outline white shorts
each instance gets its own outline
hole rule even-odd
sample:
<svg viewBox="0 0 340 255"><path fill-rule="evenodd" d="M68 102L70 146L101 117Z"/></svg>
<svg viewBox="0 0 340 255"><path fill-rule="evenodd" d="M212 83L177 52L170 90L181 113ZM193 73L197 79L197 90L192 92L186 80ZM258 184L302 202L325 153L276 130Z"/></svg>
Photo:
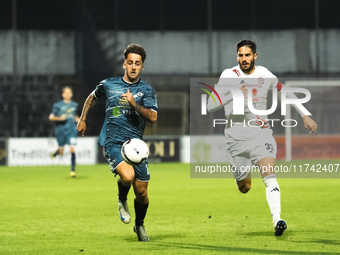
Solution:
<svg viewBox="0 0 340 255"><path fill-rule="evenodd" d="M264 132L264 134L252 139L246 140L235 140L229 136L226 139L227 158L230 164L234 167L235 171L233 171L234 176L237 181L241 181L246 178L249 172L251 167L255 165L258 161L264 158L269 157L276 159L277 149L276 141L270 133Z"/></svg>

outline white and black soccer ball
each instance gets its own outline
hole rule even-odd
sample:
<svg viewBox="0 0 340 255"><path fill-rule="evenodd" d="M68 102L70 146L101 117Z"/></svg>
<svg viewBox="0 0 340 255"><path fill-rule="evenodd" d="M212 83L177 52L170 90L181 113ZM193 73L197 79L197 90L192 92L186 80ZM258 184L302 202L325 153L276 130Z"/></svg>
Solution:
<svg viewBox="0 0 340 255"><path fill-rule="evenodd" d="M127 140L122 146L121 149L121 154L125 162L129 164L135 166L139 165L148 158L149 154L149 150L147 144L143 141L139 139L135 138Z"/></svg>

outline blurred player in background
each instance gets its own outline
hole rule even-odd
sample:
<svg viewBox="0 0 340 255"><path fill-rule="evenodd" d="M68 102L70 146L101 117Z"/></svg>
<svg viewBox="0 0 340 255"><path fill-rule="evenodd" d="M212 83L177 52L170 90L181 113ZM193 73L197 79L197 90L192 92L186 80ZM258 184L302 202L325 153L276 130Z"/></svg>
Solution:
<svg viewBox="0 0 340 255"><path fill-rule="evenodd" d="M244 115L233 115L232 108L233 108L232 95L228 89L222 87L230 82L241 90L247 96L247 89L252 89L253 100L252 100L254 108L258 110L266 110L267 94L268 90L275 88L279 91L284 87L272 73L264 67L260 66L255 66L255 60L257 59L256 44L249 40L241 40L237 45L237 57L238 65L226 70L221 74L219 83L214 87L222 99L222 105L216 105L210 96L208 103L208 111L214 111L224 107L226 116L228 120L228 125L225 130L227 154L227 158L230 163L235 169L234 176L239 189L243 193L247 193L251 187L251 178L249 168L254 165L259 167L266 189L266 197L272 216L275 234L280 237L287 226L285 221L280 218L281 213L280 190L274 170L276 158L277 147L267 116L259 116L249 111L248 107L245 103ZM303 119L305 127L312 133L316 133L317 125L309 116L304 114L294 105L292 106L299 112ZM247 78L254 78L258 84L247 84ZM249 121L254 120L251 126L243 125L245 119L246 123ZM297 98L293 93L287 93L288 98ZM233 120L233 125L230 127L230 120ZM235 124L236 121L242 124Z"/></svg>
<svg viewBox="0 0 340 255"><path fill-rule="evenodd" d="M124 77L109 78L102 81L88 97L85 102L78 126L78 131L84 136L86 126L85 122L89 111L93 106L98 97L106 97L106 117L98 140L99 144L105 147L105 155L111 168L112 172L119 175L118 184L118 205L121 221L127 224L131 219L127 201L127 195L132 184L136 197L134 201L135 215L136 215L135 224L133 229L136 233L139 241L149 241L144 225L144 221L149 203L149 199L147 193L148 182L150 178L147 162L143 162L140 166L132 166L123 161L121 154L121 147L124 142L132 138L137 138L142 139L145 127L146 121L153 123L157 120L157 98L154 90L150 85L139 78L140 73L143 69L146 56L145 50L139 44L130 44L124 52L124 56L123 69L125 70Z"/></svg>
<svg viewBox="0 0 340 255"><path fill-rule="evenodd" d="M76 102L71 101L73 96L73 92L71 87L66 86L62 88L62 94L63 100L57 102L53 105L51 114L49 116L49 120L55 122L55 133L59 148L55 151L57 152L51 154L51 157L55 158L58 155L64 156L64 146L69 144L71 155L71 176L74 177L76 176L75 169L76 162L75 149L77 134L77 128L76 124L79 120L79 118L76 114L76 112L78 105Z"/></svg>

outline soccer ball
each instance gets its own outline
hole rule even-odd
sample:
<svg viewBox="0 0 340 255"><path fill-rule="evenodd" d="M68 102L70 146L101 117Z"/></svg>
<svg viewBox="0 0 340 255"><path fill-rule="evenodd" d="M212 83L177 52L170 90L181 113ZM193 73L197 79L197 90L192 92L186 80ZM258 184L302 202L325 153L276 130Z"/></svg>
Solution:
<svg viewBox="0 0 340 255"><path fill-rule="evenodd" d="M143 141L139 139L133 138L135 139L130 139L128 140L122 145L121 150L121 154L125 162L131 165L135 166L139 165L148 158L149 154L149 150L147 144Z"/></svg>

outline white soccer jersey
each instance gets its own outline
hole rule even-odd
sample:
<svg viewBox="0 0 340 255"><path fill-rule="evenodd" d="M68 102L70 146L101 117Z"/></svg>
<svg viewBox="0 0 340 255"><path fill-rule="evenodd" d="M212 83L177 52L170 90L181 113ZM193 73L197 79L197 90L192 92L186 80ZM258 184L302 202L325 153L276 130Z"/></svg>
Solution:
<svg viewBox="0 0 340 255"><path fill-rule="evenodd" d="M257 115L251 112L248 107L248 99L247 95L244 95L244 115L233 115L233 102L230 94L228 98L222 96L229 95L223 87L226 85L232 85L238 87L245 85L247 89L252 91L252 103L254 108L258 110L267 110L267 98L268 90L271 90L277 86L279 92L283 84L278 82L277 77L264 67L260 66L255 66L255 71L251 74L247 74L242 71L239 66L232 67L234 68L224 70L220 77L218 84L214 87L224 100L231 100L228 102L223 102L225 113L228 123L225 130L225 134L236 140L247 140L255 137L268 131L268 134L272 134L269 123L267 122L268 118L266 115ZM210 111L211 109L211 101L210 103ZM209 109L209 102L208 104L208 111Z"/></svg>

